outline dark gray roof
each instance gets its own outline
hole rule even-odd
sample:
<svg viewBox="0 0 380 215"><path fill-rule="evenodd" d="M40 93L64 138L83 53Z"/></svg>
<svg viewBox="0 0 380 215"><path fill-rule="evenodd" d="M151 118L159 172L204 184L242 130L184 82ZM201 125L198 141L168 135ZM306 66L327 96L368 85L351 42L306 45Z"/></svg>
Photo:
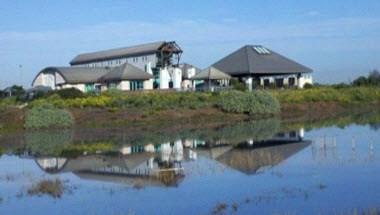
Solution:
<svg viewBox="0 0 380 215"><path fill-rule="evenodd" d="M112 70L108 67L48 67L41 71L42 72L48 72L50 71L59 73L63 78L67 84L93 83L98 82L101 77L105 75Z"/></svg>
<svg viewBox="0 0 380 215"><path fill-rule="evenodd" d="M312 69L302 65L279 54L273 51L266 48L265 49L270 52L265 54L260 54L253 48L258 47L263 48L265 47L261 46L246 45L215 63L214 62L213 66L231 75L271 75L282 74L305 73L312 72Z"/></svg>
<svg viewBox="0 0 380 215"><path fill-rule="evenodd" d="M39 72L36 79L40 73L51 72L56 72L60 74L63 78L66 84L73 84L94 83L98 83L104 81L109 81L132 80L147 80L153 77L144 71L136 67L126 63L122 65L117 67L48 67Z"/></svg>
<svg viewBox="0 0 380 215"><path fill-rule="evenodd" d="M101 79L103 81L111 81L130 80L147 80L152 78L154 77L150 74L130 64L123 64L122 66L116 67L111 71L103 76Z"/></svg>
<svg viewBox="0 0 380 215"><path fill-rule="evenodd" d="M197 74L201 72L201 71L202 70L197 67L187 63L183 63L179 65L179 67L182 71L182 76L184 79L188 79L189 77L188 73L188 69L194 68L195 70L195 74Z"/></svg>
<svg viewBox="0 0 380 215"><path fill-rule="evenodd" d="M230 79L231 77L231 76L225 73L214 67L210 67L197 74L191 78L189 79L194 80L217 80Z"/></svg>
<svg viewBox="0 0 380 215"><path fill-rule="evenodd" d="M133 46L121 48L107 50L95 52L79 54L70 62L71 65L75 65L87 63L97 61L124 57L133 56L144 54L154 53L158 51L166 42L164 41L158 41L160 42L156 42L144 44Z"/></svg>
<svg viewBox="0 0 380 215"><path fill-rule="evenodd" d="M311 144L311 141L301 141L282 145L278 145L253 149L236 149L230 150L215 159L224 164L225 165L249 175L252 174L256 174L261 168L272 167L277 165L283 161L291 157L297 153L304 149Z"/></svg>

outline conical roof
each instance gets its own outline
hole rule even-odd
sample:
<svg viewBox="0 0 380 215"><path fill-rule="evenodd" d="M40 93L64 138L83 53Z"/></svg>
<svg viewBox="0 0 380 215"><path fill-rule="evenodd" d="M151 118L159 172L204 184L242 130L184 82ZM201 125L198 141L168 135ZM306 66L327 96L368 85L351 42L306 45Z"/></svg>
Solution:
<svg viewBox="0 0 380 215"><path fill-rule="evenodd" d="M308 73L313 71L311 69L275 52L274 51L260 45L246 45L215 63L212 66L225 72L231 75L235 75L239 76L244 75L272 75L293 74Z"/></svg>
<svg viewBox="0 0 380 215"><path fill-rule="evenodd" d="M202 71L191 78L191 80L218 80L231 79L231 76L225 73L214 67L208 67L208 68Z"/></svg>

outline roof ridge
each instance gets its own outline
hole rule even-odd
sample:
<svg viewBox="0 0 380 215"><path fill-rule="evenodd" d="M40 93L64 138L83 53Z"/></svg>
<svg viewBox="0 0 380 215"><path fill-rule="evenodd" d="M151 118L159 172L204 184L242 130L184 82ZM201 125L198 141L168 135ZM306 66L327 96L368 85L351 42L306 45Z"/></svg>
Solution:
<svg viewBox="0 0 380 215"><path fill-rule="evenodd" d="M244 49L245 53L246 61L248 69L249 74L252 74L250 66L249 58L248 54L249 56L248 51L248 47L250 47L250 45L245 45L244 47L245 51Z"/></svg>

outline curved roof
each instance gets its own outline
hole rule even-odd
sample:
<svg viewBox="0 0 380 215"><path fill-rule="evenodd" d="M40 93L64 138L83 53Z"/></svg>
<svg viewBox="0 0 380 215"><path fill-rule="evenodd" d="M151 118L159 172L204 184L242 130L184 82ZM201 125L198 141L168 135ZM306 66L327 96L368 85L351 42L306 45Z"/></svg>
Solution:
<svg viewBox="0 0 380 215"><path fill-rule="evenodd" d="M260 45L246 45L215 63L213 66L231 75L269 75L284 74L305 73L312 72L312 69L298 63L279 54Z"/></svg>
<svg viewBox="0 0 380 215"><path fill-rule="evenodd" d="M231 76L225 73L214 67L210 67L197 74L191 78L189 79L194 80L218 80L231 79Z"/></svg>
<svg viewBox="0 0 380 215"><path fill-rule="evenodd" d="M108 67L47 67L38 73L36 77L33 81L33 85L36 78L42 73L56 72L57 73L61 75L64 80L66 84L72 84L89 83L93 83L98 82L101 77L105 75L112 70Z"/></svg>
<svg viewBox="0 0 380 215"><path fill-rule="evenodd" d="M167 42L163 41L158 41L160 42L156 42L144 44L133 46L121 48L107 50L95 52L79 54L69 63L72 65L76 65L81 64L110 59L132 56L143 54L155 53L156 52Z"/></svg>
<svg viewBox="0 0 380 215"><path fill-rule="evenodd" d="M61 75L65 82L65 84L75 84L94 83L98 83L104 81L110 81L133 80L147 80L153 78L153 76L138 68L132 65L126 63L117 67L48 67L40 71L35 78L32 83L33 86L37 77L42 73L53 73L55 72Z"/></svg>

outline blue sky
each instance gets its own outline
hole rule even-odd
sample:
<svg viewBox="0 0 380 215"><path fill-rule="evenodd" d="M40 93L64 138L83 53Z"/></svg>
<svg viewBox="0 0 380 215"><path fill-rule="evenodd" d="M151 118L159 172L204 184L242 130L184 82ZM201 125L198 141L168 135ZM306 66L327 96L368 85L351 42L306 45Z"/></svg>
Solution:
<svg viewBox="0 0 380 215"><path fill-rule="evenodd" d="M183 61L204 68L245 44L261 44L314 69L314 77L317 82L328 83L348 81L360 75L366 75L371 69L380 68L380 0L356 0L334 1L329 0L307 1L296 0L280 1L276 0L218 1L214 0L208 1L195 0L189 1L160 0L130 1L77 1L69 0L63 1L12 0L0 2L0 88L13 84L22 84L29 87L34 76L45 66L68 66L68 62L77 54L83 52L128 46L141 43L164 40L176 40L184 50Z"/></svg>

